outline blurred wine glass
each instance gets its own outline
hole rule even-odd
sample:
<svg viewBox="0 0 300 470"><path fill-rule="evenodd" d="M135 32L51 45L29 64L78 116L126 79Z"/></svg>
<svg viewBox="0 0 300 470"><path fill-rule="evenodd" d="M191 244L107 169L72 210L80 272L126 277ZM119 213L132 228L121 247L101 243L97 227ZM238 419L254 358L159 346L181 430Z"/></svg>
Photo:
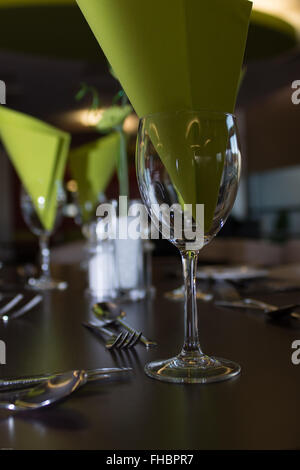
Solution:
<svg viewBox="0 0 300 470"><path fill-rule="evenodd" d="M31 197L26 191L24 187L21 188L20 202L22 215L25 222L33 234L39 238L40 264L40 275L38 278L30 277L27 282L29 287L36 290L63 290L67 288L67 282L53 279L51 275L50 262L50 249L49 244L51 235L54 233L62 221L64 213L64 208L66 201L66 194L61 184L59 184L57 188L57 202L55 223L53 229L49 231L44 228L37 213Z"/></svg>

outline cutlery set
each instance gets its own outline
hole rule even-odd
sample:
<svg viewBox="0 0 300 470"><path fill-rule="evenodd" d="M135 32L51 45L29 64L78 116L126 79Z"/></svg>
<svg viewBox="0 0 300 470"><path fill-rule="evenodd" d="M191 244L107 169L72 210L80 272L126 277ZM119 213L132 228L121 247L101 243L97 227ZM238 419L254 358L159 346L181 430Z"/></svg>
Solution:
<svg viewBox="0 0 300 470"><path fill-rule="evenodd" d="M98 320L98 324L90 323L84 323L82 325L97 335L107 338L105 345L107 349L128 349L132 348L140 342L147 348L149 348L157 345L158 344L144 336L142 332L138 331L128 324L124 319L126 313L117 305L111 302L104 302L94 304L93 311ZM112 331L108 327L121 328L127 332Z"/></svg>
<svg viewBox="0 0 300 470"><path fill-rule="evenodd" d="M254 299L246 298L239 301L216 301L215 305L223 307L233 308L248 309L260 310L264 312L266 316L273 320L278 320L288 316L290 316L295 319L300 319L300 313L294 312L293 309L300 307L300 304L294 304L280 307L270 304L265 303Z"/></svg>
<svg viewBox="0 0 300 470"><path fill-rule="evenodd" d="M139 336L139 341L147 348L149 348L157 345L157 343L147 338L140 332L139 332L127 323L124 319L126 317L126 313L122 309L121 307L111 302L103 302L94 305L93 310L98 319L101 321L103 325L115 325L119 326L123 328L128 332L137 336Z"/></svg>
<svg viewBox="0 0 300 470"><path fill-rule="evenodd" d="M130 368L104 368L92 370L74 370L62 373L52 373L0 380L0 409L16 412L21 411L35 410L46 407L66 398L89 382L100 381L107 379L126 377L126 373L131 372ZM148 349L158 344L147 338L142 332L135 329L125 320L126 314L121 307L111 302L102 302L94 305L93 310L95 322L83 322L82 326L98 336L105 342L105 347L110 350L121 350L134 348L139 342ZM216 294L213 301L216 306L228 308L253 309L264 312L268 319L277 320L289 316L300 321L300 314L294 311L300 304L294 304L280 307L250 298L242 298L236 288L228 281L216 282ZM20 293L13 296L0 295L0 320L7 322L12 319L18 318L30 311L42 301L42 295L33 295L29 296Z"/></svg>
<svg viewBox="0 0 300 470"><path fill-rule="evenodd" d="M0 410L6 410L10 412L32 411L52 405L68 397L87 383L107 379L120 379L133 370L129 368L105 368L92 370L77 370L61 373L46 374L8 379L0 379ZM98 323L82 323L86 328L106 339L105 344L106 348L119 350L132 348L140 342L147 348L155 346L155 342L150 340L123 320L126 315L117 305L110 303L101 303L94 306L93 310ZM14 308L24 300L24 294L18 294L3 303L4 297L0 297L0 319L7 321L18 318L31 310L42 301L42 295L36 295L27 300L19 309ZM107 327L117 328L122 326L123 332L112 331Z"/></svg>
<svg viewBox="0 0 300 470"><path fill-rule="evenodd" d="M216 288L216 295L214 303L216 306L228 308L251 309L263 312L267 319L275 321L280 320L286 317L290 317L297 320L300 320L300 313L295 312L294 309L299 308L300 304L287 305L279 307L275 305L251 298L243 298L235 287L231 283L222 281L224 282L217 283Z"/></svg>

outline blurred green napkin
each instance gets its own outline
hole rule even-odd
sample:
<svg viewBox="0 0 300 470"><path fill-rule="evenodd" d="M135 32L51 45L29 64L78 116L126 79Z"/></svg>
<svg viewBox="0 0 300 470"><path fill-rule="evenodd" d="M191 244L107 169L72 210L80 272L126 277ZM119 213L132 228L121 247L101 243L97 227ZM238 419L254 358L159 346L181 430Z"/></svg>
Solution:
<svg viewBox="0 0 300 470"><path fill-rule="evenodd" d="M120 150L120 133L114 133L82 146L71 151L69 157L70 167L73 178L78 182L79 203L81 208L83 220L87 222L91 215L95 215L96 207L99 202L99 194L105 191L114 173L119 156Z"/></svg>
<svg viewBox="0 0 300 470"><path fill-rule="evenodd" d="M159 112L205 109L232 113L234 109L243 60L252 5L248 0L76 0L82 11L137 113L140 117ZM159 153L177 190L186 204L205 203L205 232L210 228L218 196L228 134L225 129L221 168L220 162L212 158L208 161L200 158L196 166L192 164L191 159L196 157L182 143L182 136L178 135L171 124L164 121L160 132L160 142L165 150ZM171 160L174 147L180 149L176 156L180 169L180 174L176 174L175 160ZM164 136L168 136L165 142L161 141ZM167 148L171 140L172 146Z"/></svg>
<svg viewBox="0 0 300 470"><path fill-rule="evenodd" d="M55 221L57 204L56 200L58 185L62 182L70 143L70 135L33 117L14 111L4 106L0 106L0 138L25 188L31 197L42 225L48 231L52 231Z"/></svg>

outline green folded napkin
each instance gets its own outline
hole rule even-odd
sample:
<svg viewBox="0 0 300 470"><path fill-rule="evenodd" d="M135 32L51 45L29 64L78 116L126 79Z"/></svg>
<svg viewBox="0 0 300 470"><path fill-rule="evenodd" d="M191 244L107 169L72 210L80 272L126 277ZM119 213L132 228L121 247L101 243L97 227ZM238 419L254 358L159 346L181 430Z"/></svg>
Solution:
<svg viewBox="0 0 300 470"><path fill-rule="evenodd" d="M76 0L137 113L140 117L159 112L205 109L232 113L234 109L243 60L252 5L248 0ZM205 233L210 229L219 191L227 139L227 131L224 127L223 144L217 143L217 147L221 146L221 162L213 157L206 161L203 154L195 166L191 161L196 157L184 143L182 135L178 135L173 127L174 122L158 119L160 148L159 154L177 190L186 204L205 204ZM181 150L173 155L176 148Z"/></svg>
<svg viewBox="0 0 300 470"><path fill-rule="evenodd" d="M70 152L69 160L71 172L73 177L77 182L78 186L79 202L81 208L83 220L88 221L91 215L95 215L96 207L99 202L99 194L105 191L111 179L116 167L120 152L120 133L114 133L109 135L75 149Z"/></svg>
<svg viewBox="0 0 300 470"><path fill-rule="evenodd" d="M72 5L73 4L75 0L0 0L0 6L3 7L11 7L34 6L38 6L43 5L41 6L54 5L61 5L68 4Z"/></svg>
<svg viewBox="0 0 300 470"><path fill-rule="evenodd" d="M14 111L4 106L0 106L0 138L25 188L31 197L40 221L44 228L48 231L52 230L55 222L57 203L57 189L63 178L70 142L70 135L58 129L30 116Z"/></svg>
<svg viewBox="0 0 300 470"><path fill-rule="evenodd" d="M210 114L201 113L201 118L195 113L191 113L188 121L186 113L178 113L178 115L169 117L163 114L154 115L147 120L146 130L150 137L153 144L164 164L172 181L178 196L178 200L181 205L192 204L192 214L196 222L196 204L204 204L204 227L205 233L209 232L213 219L219 193L219 189L223 171L230 126L234 126L231 116L227 118L228 128L223 116L217 114L212 123Z"/></svg>

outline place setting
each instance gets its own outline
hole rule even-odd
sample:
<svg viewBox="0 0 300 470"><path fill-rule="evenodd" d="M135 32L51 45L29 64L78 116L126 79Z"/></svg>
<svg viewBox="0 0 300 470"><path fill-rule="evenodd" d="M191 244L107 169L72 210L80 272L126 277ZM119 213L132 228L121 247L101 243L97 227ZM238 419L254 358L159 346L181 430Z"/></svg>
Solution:
<svg viewBox="0 0 300 470"><path fill-rule="evenodd" d="M217 267L211 267L204 268L203 273L199 274L199 279L203 280L208 279L213 283L212 289L215 293L214 298L214 304L221 307L233 308L260 311L265 314L265 318L270 321L276 322L285 319L300 320L300 314L293 310L299 309L299 304L295 303L288 305L274 305L252 297L263 294L270 296L277 293L292 292L298 292L299 286L295 283L282 279L269 277L269 271L265 269L248 266L235 266L229 267L223 266Z"/></svg>

